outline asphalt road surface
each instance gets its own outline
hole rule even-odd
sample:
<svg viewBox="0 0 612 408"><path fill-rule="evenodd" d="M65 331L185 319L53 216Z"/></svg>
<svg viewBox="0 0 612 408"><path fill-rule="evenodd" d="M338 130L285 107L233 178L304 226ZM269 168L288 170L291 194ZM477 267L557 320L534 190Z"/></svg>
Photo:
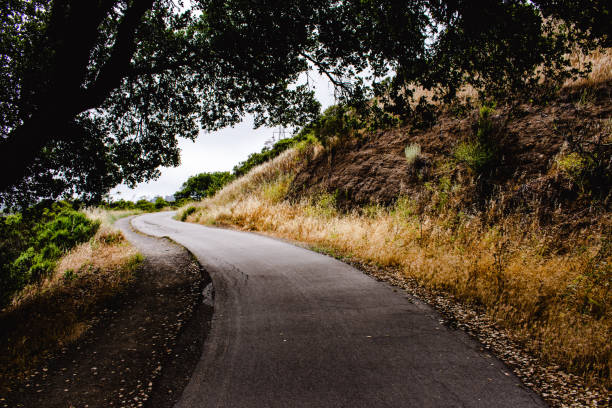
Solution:
<svg viewBox="0 0 612 408"><path fill-rule="evenodd" d="M522 386L519 380L501 363L463 333L443 326L429 307L339 261L281 241L254 234L207 227L172 220L172 212L146 214L132 220L132 226L144 233L155 236L167 236L189 249L212 276L215 292L212 326L201 357L188 384L176 406L181 407L456 407L541 407L546 405L536 394Z"/></svg>

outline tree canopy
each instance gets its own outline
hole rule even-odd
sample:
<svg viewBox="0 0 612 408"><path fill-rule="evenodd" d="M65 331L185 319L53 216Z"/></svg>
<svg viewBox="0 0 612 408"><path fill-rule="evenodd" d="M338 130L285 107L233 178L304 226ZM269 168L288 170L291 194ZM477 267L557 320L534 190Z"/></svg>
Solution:
<svg viewBox="0 0 612 408"><path fill-rule="evenodd" d="M610 8L605 1L517 0L480 1L454 0L420 0L403 2L388 0L196 0L178 4L168 0L7 0L0 2L0 202L5 205L32 203L41 198L76 197L93 202L120 182L132 185L158 176L160 166L176 166L180 160L176 137L195 138L200 130L214 130L237 123L245 113L255 114L257 125L304 124L319 115L319 107L307 82L298 84L299 76L313 67L329 77L343 99L363 108L371 97L378 96L388 111L400 115L411 110L412 89L417 85L434 91L439 98L452 99L462 84L469 84L486 94L499 95L537 85L541 74L556 82L576 73L569 68L566 52L573 43L589 49L599 45L610 46Z"/></svg>

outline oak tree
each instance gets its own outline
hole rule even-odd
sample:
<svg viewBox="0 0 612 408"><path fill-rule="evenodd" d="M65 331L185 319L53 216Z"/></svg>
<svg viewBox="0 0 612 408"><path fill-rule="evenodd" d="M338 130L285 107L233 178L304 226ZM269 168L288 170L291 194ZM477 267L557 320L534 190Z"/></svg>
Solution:
<svg viewBox="0 0 612 408"><path fill-rule="evenodd" d="M176 3L170 0L0 0L0 205L27 204L43 198L76 197L93 202L119 183L132 185L158 176L160 167L179 164L177 137L194 139L201 129L214 130L237 123L245 113L255 114L257 124L304 124L318 115L320 109L307 82L296 85L301 75L314 68L329 78L342 100L358 108L380 108L394 115L410 115L415 106L413 90L418 87L432 91L434 98L451 101L463 85L471 85L484 97L500 99L526 93L544 84L557 85L569 76L580 74L569 65L568 52L576 44L586 50L610 45L610 6L601 0L420 0L401 2L390 0L196 0ZM379 104L369 103L376 96Z"/></svg>

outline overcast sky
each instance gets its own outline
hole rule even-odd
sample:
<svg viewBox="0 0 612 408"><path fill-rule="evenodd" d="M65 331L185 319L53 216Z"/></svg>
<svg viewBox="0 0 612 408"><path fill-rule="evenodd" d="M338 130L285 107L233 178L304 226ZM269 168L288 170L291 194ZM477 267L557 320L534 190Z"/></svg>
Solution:
<svg viewBox="0 0 612 408"><path fill-rule="evenodd" d="M201 132L198 138L193 142L187 139L179 138L179 146L181 150L181 166L173 168L162 168L160 177L156 180L139 184L133 190L122 184L111 191L112 197L116 199L136 200L145 196L149 198L170 195L177 191L188 177L204 172L223 171L231 171L234 166L247 158L249 154L260 151L263 147L265 142L273 136L273 132L278 129L265 128L253 129L253 117L246 117L241 123L233 127L210 133ZM322 103L322 110L334 103L333 88L327 79L319 75L315 72L311 72L309 82L314 85L317 99Z"/></svg>

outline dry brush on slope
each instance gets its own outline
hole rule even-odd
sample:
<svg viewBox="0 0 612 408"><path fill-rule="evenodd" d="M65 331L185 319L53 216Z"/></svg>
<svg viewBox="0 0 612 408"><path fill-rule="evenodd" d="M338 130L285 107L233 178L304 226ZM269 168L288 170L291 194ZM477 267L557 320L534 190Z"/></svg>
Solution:
<svg viewBox="0 0 612 408"><path fill-rule="evenodd" d="M609 150L612 106L609 83L590 88L567 89L558 100L546 105L524 104L513 108L499 107L490 114L492 134L497 140L494 165L484 169L471 167L469 161L456 153L460 144L473 142L483 117L477 112L458 117L448 111L432 128L421 131L404 128L379 133L364 139L345 141L326 150L315 147L290 150L233 182L211 199L204 200L184 215L188 221L258 231L304 243L332 254L400 272L427 289L438 290L484 313L543 364L559 366L567 372L577 374L593 386L610 387L612 312L611 292L612 222L609 210L610 184L588 172L593 168L587 153L605 163L610 157ZM405 146L417 143L423 152L409 164L404 155ZM585 148L583 157L576 146Z"/></svg>

